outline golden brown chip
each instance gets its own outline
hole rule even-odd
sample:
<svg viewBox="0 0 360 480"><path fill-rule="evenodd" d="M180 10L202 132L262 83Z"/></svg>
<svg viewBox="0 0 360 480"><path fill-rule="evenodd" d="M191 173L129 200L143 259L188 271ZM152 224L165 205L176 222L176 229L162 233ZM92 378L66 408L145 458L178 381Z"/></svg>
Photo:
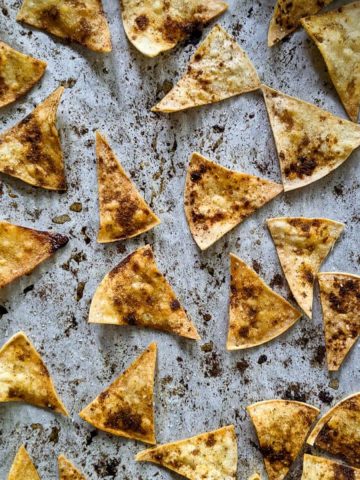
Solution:
<svg viewBox="0 0 360 480"><path fill-rule="evenodd" d="M203 250L209 247L246 218L283 191L282 185L251 175L230 170L215 163L197 153L193 153L190 160L190 164L187 173L184 198L186 216L192 234L199 248Z"/></svg>
<svg viewBox="0 0 360 480"><path fill-rule="evenodd" d="M94 51L101 52L110 52L112 48L109 27L103 9L101 0L80 0L23 0L22 6L17 16L17 20L45 31L61 38L76 42Z"/></svg>
<svg viewBox="0 0 360 480"><path fill-rule="evenodd" d="M305 454L304 456L303 471L301 480L360 480L360 470L338 463L326 458Z"/></svg>
<svg viewBox="0 0 360 480"><path fill-rule="evenodd" d="M33 111L18 124L0 135L0 172L17 178L31 185L51 190L66 190L66 185L63 158L58 132L56 128L56 113L64 88L60 87L41 103Z"/></svg>
<svg viewBox="0 0 360 480"><path fill-rule="evenodd" d="M0 108L13 102L30 90L40 79L43 75L47 66L46 62L37 59L26 55L12 48L5 43L0 41Z"/></svg>
<svg viewBox="0 0 360 480"><path fill-rule="evenodd" d="M24 446L22 445L19 449L16 455L9 473L7 480L41 480L34 465L31 459Z"/></svg>
<svg viewBox="0 0 360 480"><path fill-rule="evenodd" d="M142 441L146 443L156 444L155 434L153 396L157 348L156 344L152 343L112 384L103 391L86 407L79 413L80 417L99 429L115 435Z"/></svg>
<svg viewBox="0 0 360 480"><path fill-rule="evenodd" d="M319 413L318 409L307 404L299 402L286 400L269 400L256 403L246 408L255 427L266 469L270 480L282 480L287 474L292 464L297 457L303 445L310 430L312 424Z"/></svg>
<svg viewBox="0 0 360 480"><path fill-rule="evenodd" d="M11 224L0 220L0 289L19 277L29 273L42 262L49 258L59 249L68 243L68 238L63 235L50 232L36 230Z"/></svg>
<svg viewBox="0 0 360 480"><path fill-rule="evenodd" d="M136 456L136 461L145 461L158 464L178 473L188 479L193 480L235 480L237 469L237 441L234 426L230 425L211 432L204 433L193 437L160 446L140 452Z"/></svg>
<svg viewBox="0 0 360 480"><path fill-rule="evenodd" d="M259 277L255 271L248 266L239 258L230 253L231 267L230 304L229 309L229 326L227 342L227 350L235 350L249 348L260 345L273 339L286 331L301 317L301 313L296 309L282 297L275 292Z"/></svg>
<svg viewBox="0 0 360 480"><path fill-rule="evenodd" d="M112 324L123 326L135 326L156 329L172 333L192 339L200 339L195 327L182 307L171 287L157 267L151 247L147 245L129 255L104 277L97 289L92 300L89 316L89 323Z"/></svg>
<svg viewBox="0 0 360 480"><path fill-rule="evenodd" d="M154 57L164 51L171 49L180 41L193 32L199 32L202 27L226 10L228 5L221 0L190 0L186 1L166 0L158 0L155 2L151 0L122 0L122 16L124 28L129 41L142 53L150 57Z"/></svg>
<svg viewBox="0 0 360 480"><path fill-rule="evenodd" d="M350 4L344 5L337 9L324 14L308 17L301 21L302 25L318 47L325 61L328 71L343 104L348 114L352 121L357 122L360 106L360 32L359 28L360 22L360 2L355 2Z"/></svg>
<svg viewBox="0 0 360 480"><path fill-rule="evenodd" d="M319 273L318 276L325 334L328 367L330 371L337 371L348 353L359 337L360 333L360 277L355 275L344 273Z"/></svg>
<svg viewBox="0 0 360 480"><path fill-rule="evenodd" d="M97 242L104 243L131 238L141 234L153 228L161 222L144 200L132 182L126 174L106 140L97 131L96 138L96 150L98 165L98 180L99 196L100 218L100 227Z"/></svg>
<svg viewBox="0 0 360 480"><path fill-rule="evenodd" d="M67 416L68 414L56 391L48 370L39 354L27 336L22 332L18 332L5 343L0 350L0 402L25 402L43 408L48 408L56 412Z"/></svg>
<svg viewBox="0 0 360 480"><path fill-rule="evenodd" d="M318 422L308 438L307 443L322 449L329 453L340 457L350 464L360 468L360 393L356 393L344 399L328 411Z"/></svg>
<svg viewBox="0 0 360 480"><path fill-rule="evenodd" d="M329 4L333 0L294 0L290 1L286 0L277 0L274 10L274 12L270 22L268 34L268 46L271 47L297 29L300 25L300 18L315 14L323 7Z"/></svg>
<svg viewBox="0 0 360 480"><path fill-rule="evenodd" d="M64 455L59 455L58 460L59 476L59 480L86 480L86 477L82 474L80 472Z"/></svg>
<svg viewBox="0 0 360 480"><path fill-rule="evenodd" d="M317 275L321 265L335 244L345 225L329 219L321 218L289 217L267 219L267 223L277 251L281 265L290 288L298 304L310 319L312 316L313 292L314 281Z"/></svg>
<svg viewBox="0 0 360 480"><path fill-rule="evenodd" d="M316 106L274 90L264 85L262 88L277 150L285 192L303 187L325 176L341 165L360 144L360 126L336 116Z"/></svg>
<svg viewBox="0 0 360 480"><path fill-rule="evenodd" d="M152 111L168 113L217 102L233 96L252 91L260 88L260 82L257 73L248 56L232 37L220 26L216 25L195 52L191 59L186 73L162 100L152 108Z"/></svg>

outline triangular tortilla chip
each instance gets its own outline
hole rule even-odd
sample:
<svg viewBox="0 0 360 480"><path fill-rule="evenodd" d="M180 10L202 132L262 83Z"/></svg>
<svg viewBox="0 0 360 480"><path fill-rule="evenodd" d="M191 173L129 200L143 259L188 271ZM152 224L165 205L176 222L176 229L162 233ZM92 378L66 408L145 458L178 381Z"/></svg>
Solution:
<svg viewBox="0 0 360 480"><path fill-rule="evenodd" d="M356 122L358 118L360 106L360 33L359 29L360 21L360 2L356 2L342 6L338 9L323 14L302 19L301 23L307 32L316 44L320 51L325 61L330 77L351 120Z"/></svg>
<svg viewBox="0 0 360 480"><path fill-rule="evenodd" d="M291 2L287 0L277 0L272 17L270 22L268 34L268 46L271 47L284 38L296 30L300 25L300 18L315 14L328 4L333 0L292 0Z"/></svg>
<svg viewBox="0 0 360 480"><path fill-rule="evenodd" d="M360 277L358 276L346 273L319 273L318 276L325 334L327 358L328 367L330 371L337 371L348 353L360 335Z"/></svg>
<svg viewBox="0 0 360 480"><path fill-rule="evenodd" d="M86 480L86 477L82 474L80 472L64 455L59 455L58 460L59 476L59 480Z"/></svg>
<svg viewBox="0 0 360 480"><path fill-rule="evenodd" d="M297 457L305 441L312 424L319 413L319 409L304 403L285 400L269 400L256 403L247 407L247 410L255 427L269 480L282 480L287 474L292 464Z"/></svg>
<svg viewBox="0 0 360 480"><path fill-rule="evenodd" d="M360 393L356 393L344 399L328 411L318 422L308 438L307 443L322 449L331 454L339 456L348 463L356 467L360 468Z"/></svg>
<svg viewBox="0 0 360 480"><path fill-rule="evenodd" d="M0 350L0 402L25 402L43 408L48 408L56 412L68 416L67 411L56 391L48 370L41 357L27 336L22 332L18 332L5 343Z"/></svg>
<svg viewBox="0 0 360 480"><path fill-rule="evenodd" d="M251 175L230 170L208 159L197 153L192 153L186 179L184 198L186 216L192 234L199 248L203 250L207 248L261 207L283 191L282 185Z"/></svg>
<svg viewBox="0 0 360 480"><path fill-rule="evenodd" d="M230 425L211 432L204 433L193 437L160 446L140 452L136 456L136 461L145 461L158 464L178 473L188 479L193 480L235 480L236 478L238 453L237 455L237 441L234 426Z"/></svg>
<svg viewBox="0 0 360 480"><path fill-rule="evenodd" d="M160 53L173 48L178 42L182 40L194 31L198 32L201 28L213 19L224 12L229 6L221 0L194 0L179 2L160 0L155 4L152 0L122 0L122 18L125 31L130 42L142 53L150 57L155 57Z"/></svg>
<svg viewBox="0 0 360 480"><path fill-rule="evenodd" d="M283 298L271 289L258 275L255 271L248 266L240 258L230 253L231 267L230 304L229 309L229 327L227 341L227 350L236 350L250 348L262 344L271 340L285 332L300 318L302 314Z"/></svg>
<svg viewBox="0 0 360 480"><path fill-rule="evenodd" d="M56 127L56 113L64 88L60 87L45 100L37 106L34 111L16 125L0 135L0 172L13 176L31 185L51 190L66 190L66 185L63 158L59 137Z"/></svg>
<svg viewBox="0 0 360 480"><path fill-rule="evenodd" d="M263 86L262 88L271 125L276 145L285 192L303 187L325 176L345 162L355 148L360 147L360 126L336 116L314 105L276 91L268 87Z"/></svg>
<svg viewBox="0 0 360 480"><path fill-rule="evenodd" d="M68 238L63 235L51 232L41 231L11 224L4 221L0 221L0 289L19 277L29 273L42 262L49 258L59 249L68 243Z"/></svg>
<svg viewBox="0 0 360 480"><path fill-rule="evenodd" d="M272 236L282 268L290 288L298 304L310 319L312 316L313 290L314 282L321 265L333 247L335 242L343 230L344 225L338 222L329 219L321 218L289 217L280 217L267 220L268 227Z"/></svg>
<svg viewBox="0 0 360 480"><path fill-rule="evenodd" d="M306 454L304 455L303 470L301 480L360 480L360 470L338 463L326 458Z"/></svg>
<svg viewBox="0 0 360 480"><path fill-rule="evenodd" d="M259 474L256 473L250 476L248 480L262 480Z"/></svg>
<svg viewBox="0 0 360 480"><path fill-rule="evenodd" d="M96 138L96 148L98 171L99 205L100 211L100 227L97 242L104 243L131 238L141 234L153 228L161 222L147 204L125 172L119 162L106 140L97 131Z"/></svg>
<svg viewBox="0 0 360 480"><path fill-rule="evenodd" d="M157 349L156 343L152 343L111 385L104 390L87 406L78 414L81 418L99 429L112 434L152 444L156 443L155 435L153 397Z"/></svg>
<svg viewBox="0 0 360 480"><path fill-rule="evenodd" d="M28 453L23 445L19 449L16 455L10 470L7 480L41 480L34 465Z"/></svg>
<svg viewBox="0 0 360 480"><path fill-rule="evenodd" d="M89 316L89 323L112 324L123 326L128 325L156 329L172 333L192 339L200 339L195 327L178 301L174 292L169 284L157 267L151 247L147 245L129 255L104 277L97 289L92 300Z"/></svg>
<svg viewBox="0 0 360 480"><path fill-rule="evenodd" d="M252 91L260 88L260 81L254 67L246 53L228 33L217 24L211 31L192 56L186 73L163 99L157 105L153 107L151 111L170 113L194 107L218 102L233 96Z"/></svg>
<svg viewBox="0 0 360 480"><path fill-rule="evenodd" d="M83 0L79 1L69 0L24 0L21 8L17 16L17 21L23 22L64 39L76 42L94 51L101 52L110 52L112 48L109 27L103 9L101 0Z"/></svg>
<svg viewBox="0 0 360 480"><path fill-rule="evenodd" d="M26 55L12 48L4 42L0 41L0 107L10 104L22 96L32 88L40 79L43 75L47 66L46 62L37 59Z"/></svg>

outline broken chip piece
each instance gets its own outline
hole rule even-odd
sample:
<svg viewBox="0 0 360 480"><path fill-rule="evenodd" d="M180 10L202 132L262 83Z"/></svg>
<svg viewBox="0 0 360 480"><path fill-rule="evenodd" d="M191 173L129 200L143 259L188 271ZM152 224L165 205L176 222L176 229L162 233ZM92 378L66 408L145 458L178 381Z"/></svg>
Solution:
<svg viewBox="0 0 360 480"><path fill-rule="evenodd" d="M275 245L280 262L291 291L299 305L309 318L312 318L312 311L314 282L321 265L333 247L344 228L343 224L329 219L321 218L289 217L280 217L267 220L268 227Z"/></svg>
<svg viewBox="0 0 360 480"><path fill-rule="evenodd" d="M167 468L191 480L234 480L236 479L238 453L237 455L237 443L234 425L230 425L211 432L204 433L196 436L175 442L162 445L146 450L139 452L136 456L136 461L145 461L155 463Z"/></svg>
<svg viewBox="0 0 360 480"><path fill-rule="evenodd" d="M214 103L236 95L260 89L260 81L256 71L248 56L235 40L220 26L216 25L211 31L192 56L186 73L162 100L151 109L155 112L170 113L198 106Z"/></svg>
<svg viewBox="0 0 360 480"><path fill-rule="evenodd" d="M157 349L156 343L152 343L111 385L104 390L87 406L79 413L80 417L97 428L112 434L152 444L156 443L155 434L153 396L154 398L154 383Z"/></svg>
<svg viewBox="0 0 360 480"><path fill-rule="evenodd" d="M192 153L186 179L184 198L186 217L193 237L199 248L203 250L207 248L248 217L283 191L282 185L251 175L230 170L208 159L197 153Z"/></svg>
<svg viewBox="0 0 360 480"><path fill-rule="evenodd" d="M348 480L360 480L360 470L341 464L329 459L307 454L304 455L303 470L301 480Z"/></svg>
<svg viewBox="0 0 360 480"><path fill-rule="evenodd" d="M86 477L82 474L80 472L64 455L59 455L58 459L59 479L60 480L86 480Z"/></svg>
<svg viewBox="0 0 360 480"><path fill-rule="evenodd" d="M31 404L41 408L48 408L67 417L68 413L56 391L48 370L36 349L24 332L18 332L5 343L0 350L0 403L13 402L23 402Z"/></svg>
<svg viewBox="0 0 360 480"><path fill-rule="evenodd" d="M29 455L23 444L19 449L16 455L7 478L7 480L41 480L34 465Z"/></svg>

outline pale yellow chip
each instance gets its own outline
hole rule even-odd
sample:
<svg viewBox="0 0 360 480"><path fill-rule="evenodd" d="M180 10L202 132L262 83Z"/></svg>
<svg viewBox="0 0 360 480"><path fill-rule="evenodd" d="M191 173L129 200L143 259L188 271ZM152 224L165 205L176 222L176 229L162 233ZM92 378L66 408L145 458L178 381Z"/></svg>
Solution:
<svg viewBox="0 0 360 480"><path fill-rule="evenodd" d="M92 300L89 316L89 323L112 324L123 326L132 326L156 329L172 333L192 339L200 339L195 327L182 307L170 285L157 267L152 249L148 244L129 255L104 277L97 289Z"/></svg>
<svg viewBox="0 0 360 480"><path fill-rule="evenodd" d="M207 248L248 217L283 191L282 185L251 175L230 170L208 159L197 153L192 153L187 173L184 197L185 211L190 230L199 248L203 250Z"/></svg>
<svg viewBox="0 0 360 480"><path fill-rule="evenodd" d="M68 416L67 411L56 391L48 370L41 357L27 336L22 332L18 332L5 343L0 350L0 403L13 402L23 402L31 404L41 408L48 408L56 412Z"/></svg>
<svg viewBox="0 0 360 480"><path fill-rule="evenodd" d="M213 19L224 12L228 7L227 3L221 0L189 0L185 1L173 0L122 0L122 18L125 31L130 42L142 53L150 57L155 57L160 53L173 48L178 42L182 40L193 32L198 32L205 25Z"/></svg>
<svg viewBox="0 0 360 480"><path fill-rule="evenodd" d="M316 44L320 51L325 61L330 77L351 120L357 122L360 106L360 2L355 2L350 4L344 5L337 9L323 14L302 19L301 23L307 32Z"/></svg>
<svg viewBox="0 0 360 480"><path fill-rule="evenodd" d="M327 358L328 367L330 371L337 371L343 362L346 356L359 337L360 333L360 277L358 276L346 273L319 273L318 276L325 334Z"/></svg>
<svg viewBox="0 0 360 480"><path fill-rule="evenodd" d="M259 442L269 480L282 480L287 474L292 464L299 454L309 432L312 424L319 413L318 409L305 403L286 400L269 400L256 403L247 407L247 409L255 428Z"/></svg>
<svg viewBox="0 0 360 480"><path fill-rule="evenodd" d="M286 331L301 317L301 313L283 298L271 289L258 275L255 271L248 266L240 258L230 253L231 267L230 302L229 309L229 327L227 341L227 350L236 350L250 348L272 340Z"/></svg>
<svg viewBox="0 0 360 480"><path fill-rule="evenodd" d="M236 480L237 464L238 455L237 452L237 441L234 426L230 425L211 432L204 433L196 436L175 442L158 446L154 448L140 452L136 456L136 461L145 461L155 463L174 471L188 479L193 480Z"/></svg>
<svg viewBox="0 0 360 480"><path fill-rule="evenodd" d="M186 73L170 91L151 111L169 113L194 107L213 103L260 88L260 80L254 67L246 53L230 35L217 24L211 31L192 56Z"/></svg>
<svg viewBox="0 0 360 480"><path fill-rule="evenodd" d="M4 42L0 41L0 108L15 101L31 89L40 79L43 75L47 66L46 62L37 59L22 53L12 48Z"/></svg>
<svg viewBox="0 0 360 480"><path fill-rule="evenodd" d="M112 434L152 444L156 444L154 418L154 383L157 349L156 343L152 343L111 385L104 390L87 406L79 413L80 417L97 428Z"/></svg>
<svg viewBox="0 0 360 480"><path fill-rule="evenodd" d="M336 116L314 105L284 94L263 85L262 89L273 133L280 165L283 183L285 192L303 187L325 176L345 162L355 148L360 147L360 126Z"/></svg>
<svg viewBox="0 0 360 480"><path fill-rule="evenodd" d="M326 458L306 454L304 455L303 470L301 480L360 480L360 470L336 462Z"/></svg>
<svg viewBox="0 0 360 480"><path fill-rule="evenodd" d="M86 478L68 459L63 455L59 455L58 459L59 479L60 480L86 480Z"/></svg>
<svg viewBox="0 0 360 480"><path fill-rule="evenodd" d="M280 217L267 220L268 227L275 245L282 268L292 293L299 305L309 318L312 318L313 292L314 282L321 265L333 247L344 228L344 224L325 218L287 217Z"/></svg>
<svg viewBox="0 0 360 480"><path fill-rule="evenodd" d="M100 226L97 242L104 243L131 238L141 234L153 228L160 223L159 219L154 213L137 190L135 186L126 174L106 140L97 131L96 138L96 148L98 171L99 204L100 214Z"/></svg>
<svg viewBox="0 0 360 480"><path fill-rule="evenodd" d="M76 42L94 51L101 52L110 52L112 49L111 45L110 30L103 9L101 0L23 0L22 6L17 16L17 20L45 31L61 38Z"/></svg>
<svg viewBox="0 0 360 480"><path fill-rule="evenodd" d="M34 465L29 455L23 444L19 449L16 455L7 478L7 480L41 480Z"/></svg>
<svg viewBox="0 0 360 480"><path fill-rule="evenodd" d="M328 411L318 422L308 438L307 443L324 450L333 455L337 455L348 463L360 469L360 393L358 392L344 399Z"/></svg>
<svg viewBox="0 0 360 480"><path fill-rule="evenodd" d="M63 235L51 232L41 231L11 224L0 220L0 288L1 288L18 278L29 273L42 262L49 258L59 249L68 243L68 238Z"/></svg>
<svg viewBox="0 0 360 480"><path fill-rule="evenodd" d="M294 0L290 1L286 0L277 0L272 17L270 22L268 34L268 46L271 47L297 29L300 25L301 18L315 14L323 8L324 6L329 4L333 0Z"/></svg>
<svg viewBox="0 0 360 480"><path fill-rule="evenodd" d="M31 185L51 190L66 190L66 184L63 157L59 136L56 127L56 116L58 107L64 88L60 87L45 100L37 106L33 112L26 117L19 123L0 135L0 172L17 178Z"/></svg>
<svg viewBox="0 0 360 480"><path fill-rule="evenodd" d="M248 480L262 480L260 475L256 473L252 475L251 475Z"/></svg>

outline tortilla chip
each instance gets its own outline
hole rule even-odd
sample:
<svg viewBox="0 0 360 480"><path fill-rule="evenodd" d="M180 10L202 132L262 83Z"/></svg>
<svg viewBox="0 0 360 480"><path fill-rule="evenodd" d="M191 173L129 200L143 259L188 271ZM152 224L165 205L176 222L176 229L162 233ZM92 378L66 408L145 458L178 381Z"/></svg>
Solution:
<svg viewBox="0 0 360 480"><path fill-rule="evenodd" d="M262 88L275 141L283 180L284 190L288 191L303 187L325 176L341 165L360 144L360 126L336 116L314 105L276 91L264 85Z"/></svg>
<svg viewBox="0 0 360 480"><path fill-rule="evenodd" d="M56 391L48 370L36 349L24 332L18 332L5 343L0 350L0 403L13 402L23 402L31 404L41 408L48 408L67 417L68 413Z"/></svg>
<svg viewBox="0 0 360 480"><path fill-rule="evenodd" d="M328 4L333 0L294 0L290 2L287 0L277 0L274 10L274 12L270 22L268 34L268 46L271 47L284 38L296 30L300 25L300 21L302 17L315 14Z"/></svg>
<svg viewBox="0 0 360 480"><path fill-rule="evenodd" d="M23 445L19 449L16 455L10 470L7 480L41 480L34 465L28 453Z"/></svg>
<svg viewBox="0 0 360 480"><path fill-rule="evenodd" d="M340 223L329 219L321 218L289 217L280 217L267 220L268 227L272 236L282 268L292 293L299 305L309 318L312 318L313 291L314 281L323 262L333 247L337 239L343 230L344 225Z"/></svg>
<svg viewBox="0 0 360 480"><path fill-rule="evenodd" d="M82 474L80 472L64 455L59 455L58 460L59 476L59 480L86 480L86 477Z"/></svg>
<svg viewBox="0 0 360 480"><path fill-rule="evenodd" d="M47 63L22 53L12 48L4 42L0 41L0 108L15 101L31 89L40 79L43 75L47 66Z"/></svg>
<svg viewBox="0 0 360 480"><path fill-rule="evenodd" d="M213 19L223 13L228 7L226 3L220 0L193 0L185 2L169 2L166 0L159 0L156 4L151 0L122 0L122 18L125 31L130 42L142 53L150 57L154 57L162 52L173 48L179 42L193 32L199 32L199 30Z"/></svg>
<svg viewBox="0 0 360 480"><path fill-rule="evenodd" d="M56 127L56 113L64 88L60 87L55 91L44 101L37 106L33 112L26 117L19 123L0 135L0 171L23 181L31 185L51 190L66 190L66 185L63 158L59 137Z"/></svg>
<svg viewBox="0 0 360 480"><path fill-rule="evenodd" d="M173 290L157 267L151 247L147 245L129 255L110 272L104 278L98 287L92 300L89 316L89 323L112 324L123 326L133 326L156 329L172 333L192 339L200 339L196 329L177 299Z"/></svg>
<svg viewBox="0 0 360 480"><path fill-rule="evenodd" d="M259 89L260 83L256 70L245 52L232 37L220 26L216 25L211 31L192 56L186 73L171 90L151 111L169 113L194 107L218 102L233 96Z"/></svg>
<svg viewBox="0 0 360 480"><path fill-rule="evenodd" d="M337 9L318 16L312 16L301 20L302 25L319 49L325 61L330 77L351 120L356 122L358 118L360 106L360 33L359 29L360 21L360 2L353 2L355 3L345 5Z"/></svg>
<svg viewBox="0 0 360 480"><path fill-rule="evenodd" d="M29 273L42 262L49 258L59 249L68 243L68 238L60 234L32 229L15 225L0 220L0 288L10 283L19 277Z"/></svg>
<svg viewBox="0 0 360 480"><path fill-rule="evenodd" d="M344 399L328 411L318 422L308 438L307 443L311 445L322 449L333 455L339 456L348 463L356 467L360 468L360 393L358 392Z"/></svg>
<svg viewBox="0 0 360 480"><path fill-rule="evenodd" d="M360 480L360 470L338 463L326 458L305 454L304 456L303 471L301 480Z"/></svg>
<svg viewBox="0 0 360 480"><path fill-rule="evenodd" d="M191 233L195 241L201 250L205 250L253 213L271 200L283 190L282 186L264 179L251 175L230 170L208 159L197 153L192 153L187 173L184 196L185 212Z"/></svg>
<svg viewBox="0 0 360 480"><path fill-rule="evenodd" d="M255 271L248 266L240 258L230 253L231 269L230 303L229 310L229 327L227 341L227 350L236 350L250 348L268 342L285 332L303 315L283 298L275 292L259 277Z"/></svg>
<svg viewBox="0 0 360 480"><path fill-rule="evenodd" d="M360 277L358 276L346 273L319 273L318 276L325 334L328 369L331 371L337 371L350 350L360 336Z"/></svg>
<svg viewBox="0 0 360 480"><path fill-rule="evenodd" d="M130 179L126 174L106 140L97 131L96 138L96 151L98 163L98 180L99 196L100 218L100 227L97 241L101 243L112 242L118 240L123 240L137 236L153 228L160 223L159 219L150 208L138 191Z"/></svg>
<svg viewBox="0 0 360 480"><path fill-rule="evenodd" d="M256 474L251 475L248 480L261 480L261 476L259 474L255 473Z"/></svg>
<svg viewBox="0 0 360 480"><path fill-rule="evenodd" d="M112 434L152 444L156 444L154 420L154 383L157 349L156 343L152 343L112 384L103 391L86 407L78 414L81 418L99 429Z"/></svg>
<svg viewBox="0 0 360 480"><path fill-rule="evenodd" d="M193 480L235 480L237 469L237 443L234 425L230 425L211 432L204 433L196 436L175 442L166 444L140 452L136 456L136 461L145 461L155 463L174 471L188 479Z"/></svg>
<svg viewBox="0 0 360 480"><path fill-rule="evenodd" d="M292 464L297 457L305 441L312 424L320 412L317 408L301 402L285 400L269 400L256 403L246 408L255 427L269 480L282 480L287 474Z"/></svg>
<svg viewBox="0 0 360 480"><path fill-rule="evenodd" d="M17 16L17 21L23 22L64 39L76 42L96 52L110 52L112 49L111 45L110 30L103 9L101 0L83 0L79 1L69 0L24 0L21 8Z"/></svg>

